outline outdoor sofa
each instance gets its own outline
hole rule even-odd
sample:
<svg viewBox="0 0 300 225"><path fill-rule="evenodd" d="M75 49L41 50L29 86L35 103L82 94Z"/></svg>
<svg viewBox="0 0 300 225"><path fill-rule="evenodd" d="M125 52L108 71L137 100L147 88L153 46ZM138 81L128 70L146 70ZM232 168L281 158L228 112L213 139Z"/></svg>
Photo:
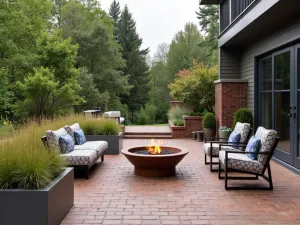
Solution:
<svg viewBox="0 0 300 225"><path fill-rule="evenodd" d="M80 130L80 125L77 123L69 126L68 125L55 131L51 130L46 131L46 135L41 138L45 146L51 151L56 151L60 152L60 156L64 158L69 166L75 167L77 169L83 169L85 172L85 178L88 179L89 177L89 170L96 162L100 157L102 162L104 160L104 154L108 147L108 143L105 141L89 141L84 143L80 145L75 144L74 150L66 153L62 153L61 145L59 141L61 137L66 135L70 135L75 141L74 136L75 131Z"/></svg>

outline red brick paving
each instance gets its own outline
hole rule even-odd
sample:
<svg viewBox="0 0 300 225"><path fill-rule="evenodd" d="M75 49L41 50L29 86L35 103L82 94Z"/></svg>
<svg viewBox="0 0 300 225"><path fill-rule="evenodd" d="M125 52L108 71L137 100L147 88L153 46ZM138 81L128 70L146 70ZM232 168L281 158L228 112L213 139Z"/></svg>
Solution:
<svg viewBox="0 0 300 225"><path fill-rule="evenodd" d="M177 176L168 178L146 178L133 175L133 167L122 154L115 156L105 156L105 161L94 167L89 180L77 179L75 183L75 205L61 224L91 224L173 224L249 224L300 224L300 176L273 162L271 164L274 186L274 191L224 191L224 181L218 179L217 174L209 172L209 167L204 165L203 159L202 144L192 140L164 140L164 144L172 146L188 148L190 152L177 167ZM149 140L124 140L124 147L128 147L148 143Z"/></svg>

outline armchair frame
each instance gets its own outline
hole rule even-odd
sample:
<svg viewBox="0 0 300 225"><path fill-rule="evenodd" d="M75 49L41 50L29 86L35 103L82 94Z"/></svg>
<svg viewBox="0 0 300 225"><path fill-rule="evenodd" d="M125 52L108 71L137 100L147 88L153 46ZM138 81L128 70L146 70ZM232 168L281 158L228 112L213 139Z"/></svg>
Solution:
<svg viewBox="0 0 300 225"><path fill-rule="evenodd" d="M265 165L264 166L262 173L246 172L248 171L239 170L230 168L229 169L227 164L228 162L228 155L229 153L242 154L247 154L251 152L249 152L241 151L237 152L235 151L225 150L225 158L224 165L219 159L219 164L218 175L219 179L225 179L225 190L273 190L273 184L270 165L270 161L276 148L280 138L278 137L277 137L270 152L253 153L252 151L251 154L262 155L268 155L268 157ZM261 177L268 182L269 186L270 187L259 187L255 188L251 187L229 187L228 184L228 180L256 180L260 177L259 176ZM227 174L231 172L236 172L244 174L248 174L255 175L254 177L244 177L240 176L236 177L230 176ZM222 168L224 169L225 175L226 176L221 176ZM221 150L222 146L228 146L226 145L220 145L218 150ZM266 170L268 170L268 176L264 175Z"/></svg>

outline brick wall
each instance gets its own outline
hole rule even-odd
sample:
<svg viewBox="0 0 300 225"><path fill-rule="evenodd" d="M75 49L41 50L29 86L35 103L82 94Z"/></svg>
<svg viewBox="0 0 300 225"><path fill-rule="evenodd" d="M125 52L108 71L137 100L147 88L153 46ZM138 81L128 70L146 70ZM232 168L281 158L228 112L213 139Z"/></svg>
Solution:
<svg viewBox="0 0 300 225"><path fill-rule="evenodd" d="M202 121L203 117L199 116L183 116L184 122L184 126L173 126L169 120L169 126L171 129L173 138L192 138L192 131L196 130L197 131L202 130Z"/></svg>
<svg viewBox="0 0 300 225"><path fill-rule="evenodd" d="M215 84L215 112L218 123L218 127L221 126L225 126L232 127L233 121L234 112L238 109L240 108L247 107L248 84L247 82L227 82L217 81Z"/></svg>

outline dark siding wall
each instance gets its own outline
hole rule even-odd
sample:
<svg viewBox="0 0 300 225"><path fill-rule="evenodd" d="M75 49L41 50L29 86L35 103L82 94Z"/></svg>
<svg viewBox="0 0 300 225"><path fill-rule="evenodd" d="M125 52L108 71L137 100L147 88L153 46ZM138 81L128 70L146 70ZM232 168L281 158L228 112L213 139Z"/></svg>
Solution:
<svg viewBox="0 0 300 225"><path fill-rule="evenodd" d="M254 44L245 49L241 57L240 67L241 75L241 79L248 79L248 107L254 111L254 83L255 57L263 54L273 49L284 45L297 39L300 39L300 21L296 21L294 24L273 34Z"/></svg>
<svg viewBox="0 0 300 225"><path fill-rule="evenodd" d="M220 22L221 20L220 27L220 32L222 32L230 23L230 14L229 16L230 12L230 0L224 0L220 5Z"/></svg>
<svg viewBox="0 0 300 225"><path fill-rule="evenodd" d="M238 51L236 49L232 48L221 48L220 51L220 56L221 54L220 61L220 78L223 79L239 79L240 77L240 55Z"/></svg>

